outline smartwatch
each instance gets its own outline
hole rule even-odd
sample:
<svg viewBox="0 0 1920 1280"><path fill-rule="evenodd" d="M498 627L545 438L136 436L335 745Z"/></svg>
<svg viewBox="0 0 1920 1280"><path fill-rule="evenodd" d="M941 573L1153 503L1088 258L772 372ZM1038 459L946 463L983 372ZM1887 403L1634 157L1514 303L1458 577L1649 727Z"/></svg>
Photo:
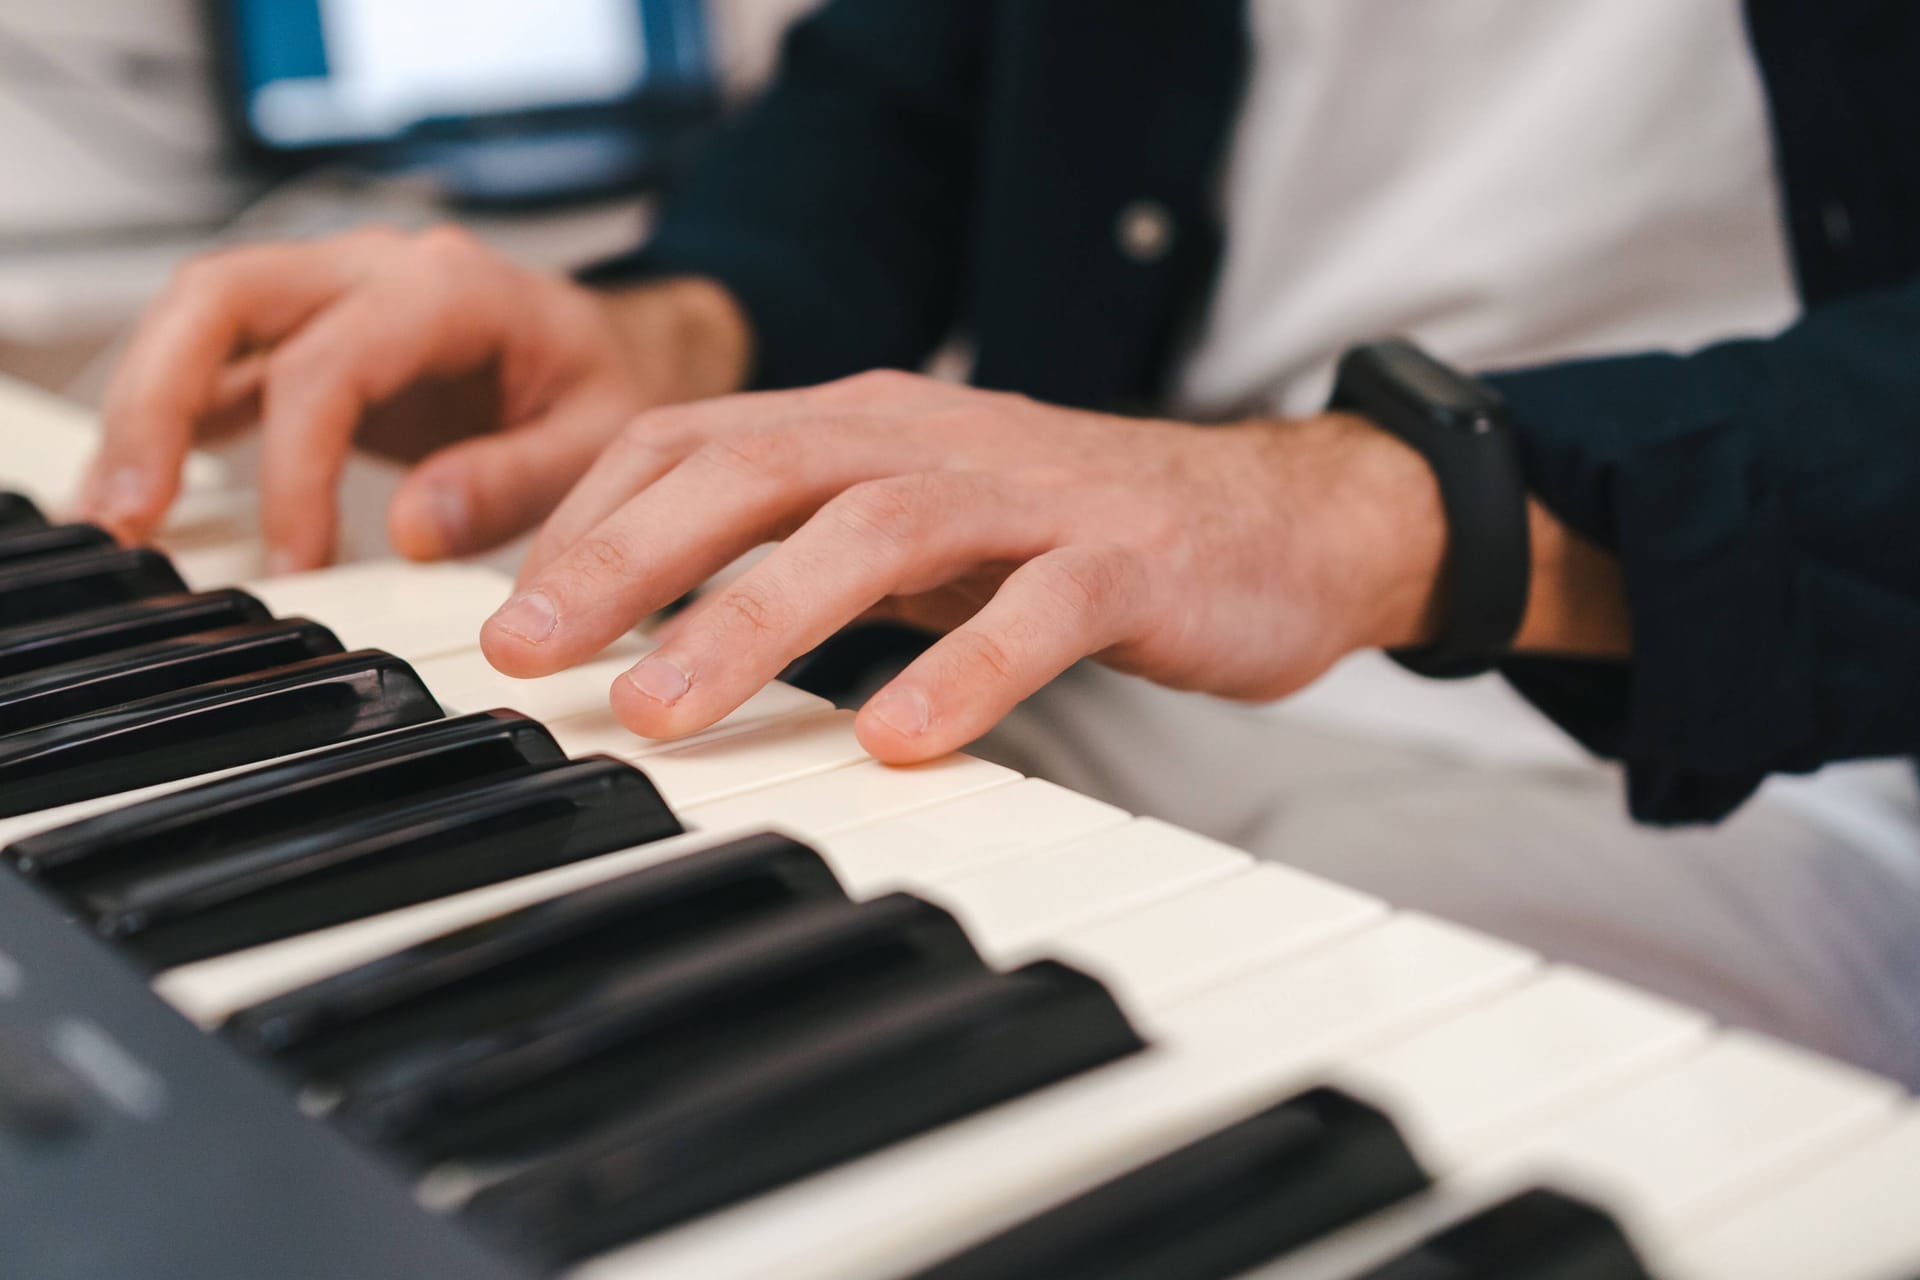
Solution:
<svg viewBox="0 0 1920 1280"><path fill-rule="evenodd" d="M1360 415L1408 444L1425 458L1436 476L1449 534L1441 578L1438 635L1426 646L1389 652L1391 657L1419 675L1454 678L1481 674L1509 652L1525 611L1531 574L1526 492L1509 412L1503 400L1491 389L1436 360L1411 342L1395 339L1354 347L1341 360L1328 409Z"/></svg>

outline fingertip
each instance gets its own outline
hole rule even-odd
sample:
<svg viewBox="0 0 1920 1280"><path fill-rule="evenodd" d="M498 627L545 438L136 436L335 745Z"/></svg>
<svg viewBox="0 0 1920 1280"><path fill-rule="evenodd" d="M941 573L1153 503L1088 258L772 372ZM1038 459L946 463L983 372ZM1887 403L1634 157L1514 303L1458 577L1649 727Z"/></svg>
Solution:
<svg viewBox="0 0 1920 1280"><path fill-rule="evenodd" d="M290 533L267 531L265 540L267 545L266 564L269 576L278 576L326 568L332 561L332 540L330 530L316 532L300 528Z"/></svg>
<svg viewBox="0 0 1920 1280"><path fill-rule="evenodd" d="M145 469L127 464L104 463L89 474L76 503L78 512L82 517L107 528L123 541L139 541L151 532L172 496L169 487Z"/></svg>
<svg viewBox="0 0 1920 1280"><path fill-rule="evenodd" d="M894 684L885 688L868 700L856 717L855 733L863 748L880 761L891 764L913 764L936 758L951 749L936 731L931 701L918 687Z"/></svg>
<svg viewBox="0 0 1920 1280"><path fill-rule="evenodd" d="M435 560L479 550L472 537L469 505L464 491L450 477L418 476L409 479L395 496L388 512L388 536L400 554L417 561Z"/></svg>
<svg viewBox="0 0 1920 1280"><path fill-rule="evenodd" d="M482 654L491 666L504 675L518 679L530 679L550 674L537 653L530 653L529 648L523 640L507 633L490 618L481 628L479 641Z"/></svg>
<svg viewBox="0 0 1920 1280"><path fill-rule="evenodd" d="M563 656L542 647L558 627L558 613L549 597L540 591L521 591L512 596L482 625L480 640L483 655L499 672L517 678L533 678L550 674L564 666Z"/></svg>
<svg viewBox="0 0 1920 1280"><path fill-rule="evenodd" d="M675 723L676 717L672 709L643 693L634 684L630 670L615 678L609 689L609 702L615 716L624 727L638 736L653 740L668 740L687 732Z"/></svg>

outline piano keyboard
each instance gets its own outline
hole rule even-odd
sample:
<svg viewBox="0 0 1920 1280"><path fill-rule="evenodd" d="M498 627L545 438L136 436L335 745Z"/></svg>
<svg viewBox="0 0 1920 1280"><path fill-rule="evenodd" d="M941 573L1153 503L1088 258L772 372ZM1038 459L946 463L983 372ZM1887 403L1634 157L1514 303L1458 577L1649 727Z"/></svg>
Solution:
<svg viewBox="0 0 1920 1280"><path fill-rule="evenodd" d="M634 739L610 718L605 688L648 644L637 634L595 662L536 683L493 673L473 639L509 584L483 569L369 563L227 589L162 557L116 562L85 530L58 530L22 495L0 498L0 1146L0 1274L39 1277L393 1275L420 1277L1227 1277L1664 1277L1668 1280L1914 1280L1920 1269L1920 1106L1889 1083L1517 948L964 755L904 770L865 757L846 714L795 688L774 685L704 734L672 743ZM246 551L203 538L204 564L245 564ZM43 507L56 480L21 472Z"/></svg>

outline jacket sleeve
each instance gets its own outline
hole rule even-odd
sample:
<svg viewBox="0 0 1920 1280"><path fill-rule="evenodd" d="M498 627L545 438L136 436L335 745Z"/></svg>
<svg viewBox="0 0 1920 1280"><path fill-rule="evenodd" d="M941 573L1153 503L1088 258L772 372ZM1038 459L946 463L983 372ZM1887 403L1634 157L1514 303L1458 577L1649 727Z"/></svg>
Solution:
<svg viewBox="0 0 1920 1280"><path fill-rule="evenodd" d="M778 76L767 92L710 140L691 172L669 197L656 232L642 251L589 273L596 282L669 274L699 274L726 284L747 314L755 336L754 384L763 387L803 386L878 366L919 366L955 324L970 205L985 32L991 6L981 0L834 0L789 33Z"/></svg>
<svg viewBox="0 0 1920 1280"><path fill-rule="evenodd" d="M1920 753L1920 287L1918 283L1817 308L1776 338L1727 342L1687 356L1651 354L1573 363L1490 377L1514 410L1528 481L1537 497L1570 527L1619 555L1635 627L1632 661L1618 664L1527 658L1505 664L1514 685L1589 747L1626 763L1631 812L1643 822L1715 821L1739 805L1770 771L1807 771L1831 760Z"/></svg>

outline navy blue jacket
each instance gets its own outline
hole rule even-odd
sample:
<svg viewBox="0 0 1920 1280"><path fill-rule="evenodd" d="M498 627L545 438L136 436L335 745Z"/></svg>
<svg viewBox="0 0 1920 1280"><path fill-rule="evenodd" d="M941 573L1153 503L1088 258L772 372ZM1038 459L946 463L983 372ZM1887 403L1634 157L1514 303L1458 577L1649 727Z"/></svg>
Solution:
<svg viewBox="0 0 1920 1280"><path fill-rule="evenodd" d="M1494 375L1521 422L1528 482L1569 526L1618 554L1625 567L1636 630L1631 664L1524 659L1506 665L1517 687L1594 750L1625 761L1634 815L1661 822L1713 820L1740 804L1768 772L1920 751L1920 7L1907 0L1749 0L1748 29L1764 77L1804 320L1774 339L1734 341L1693 354L1633 354ZM975 381L1064 405L1150 410L1167 380L1176 337L1205 301L1221 236L1211 199L1250 55L1240 0L838 0L792 34L776 85L724 132L673 196L651 245L619 268L629 274L687 272L718 277L741 299L759 339L757 379L764 386L808 384L876 366L916 367L951 333L965 332L977 353ZM1171 212L1175 236L1161 257L1129 256L1113 234L1121 209L1147 199Z"/></svg>

